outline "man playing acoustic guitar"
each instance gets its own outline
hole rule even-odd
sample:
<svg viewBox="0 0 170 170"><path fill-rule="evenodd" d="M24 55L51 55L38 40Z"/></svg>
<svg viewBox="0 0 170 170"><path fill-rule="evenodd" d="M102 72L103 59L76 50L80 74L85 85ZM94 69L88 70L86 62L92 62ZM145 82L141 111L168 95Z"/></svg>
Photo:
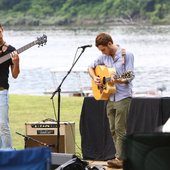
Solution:
<svg viewBox="0 0 170 170"><path fill-rule="evenodd" d="M123 138L126 133L127 119L129 109L131 101L132 93L132 81L134 77L134 57L132 53L125 50L118 45L113 42L112 38L109 34L105 33L101 33L96 36L95 44L99 51L103 52L94 62L89 65L88 72L92 79L93 84L95 91L92 86L94 97L98 100L108 100L107 107L107 116L109 120L110 128L116 150L115 159L109 160L107 162L109 167L119 168L123 168ZM100 75L100 71L104 71ZM106 95L109 90L108 96ZM95 97L95 92L97 94Z"/></svg>

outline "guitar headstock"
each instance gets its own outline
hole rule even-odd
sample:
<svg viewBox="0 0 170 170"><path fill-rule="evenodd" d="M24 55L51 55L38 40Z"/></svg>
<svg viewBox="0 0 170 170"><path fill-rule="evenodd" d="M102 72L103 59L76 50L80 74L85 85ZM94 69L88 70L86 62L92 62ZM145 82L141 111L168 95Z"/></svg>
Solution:
<svg viewBox="0 0 170 170"><path fill-rule="evenodd" d="M43 36L37 38L36 43L37 44L40 46L41 45L42 46L46 44L47 40L47 37L44 33Z"/></svg>

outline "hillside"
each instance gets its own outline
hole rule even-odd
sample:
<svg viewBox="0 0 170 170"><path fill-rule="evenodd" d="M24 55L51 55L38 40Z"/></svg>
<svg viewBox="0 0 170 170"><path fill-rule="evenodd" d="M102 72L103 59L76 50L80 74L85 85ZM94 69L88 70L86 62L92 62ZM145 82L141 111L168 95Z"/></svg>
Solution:
<svg viewBox="0 0 170 170"><path fill-rule="evenodd" d="M160 24L170 24L170 0L37 0L39 1L31 0L0 0L0 22L5 25L12 26L49 26L54 25L52 26L81 25L90 25L113 24L133 24L137 23Z"/></svg>

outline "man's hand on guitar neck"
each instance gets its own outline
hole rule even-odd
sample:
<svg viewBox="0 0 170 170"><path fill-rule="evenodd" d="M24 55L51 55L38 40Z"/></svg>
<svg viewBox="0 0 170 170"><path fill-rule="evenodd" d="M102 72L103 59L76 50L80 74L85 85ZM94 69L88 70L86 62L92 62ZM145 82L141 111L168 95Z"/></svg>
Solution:
<svg viewBox="0 0 170 170"><path fill-rule="evenodd" d="M133 75L132 71L126 71L126 72L119 76L118 76L114 74L111 75L111 82L113 83L126 84L130 82L127 80L131 80L133 76Z"/></svg>
<svg viewBox="0 0 170 170"><path fill-rule="evenodd" d="M111 82L115 84L116 83L123 84L127 84L128 83L127 79L123 78L117 78L116 75L112 75L111 78Z"/></svg>

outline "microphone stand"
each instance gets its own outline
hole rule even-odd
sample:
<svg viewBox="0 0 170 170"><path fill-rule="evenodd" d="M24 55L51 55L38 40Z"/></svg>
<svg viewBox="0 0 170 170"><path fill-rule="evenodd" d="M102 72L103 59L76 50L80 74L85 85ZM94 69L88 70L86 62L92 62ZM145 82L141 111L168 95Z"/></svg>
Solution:
<svg viewBox="0 0 170 170"><path fill-rule="evenodd" d="M23 137L24 137L25 141L27 140L31 140L39 144L40 145L48 147L49 147L51 146L45 143L35 139L29 136L21 134L22 133L17 132L15 133ZM26 145L26 142L25 143Z"/></svg>
<svg viewBox="0 0 170 170"><path fill-rule="evenodd" d="M57 152L59 152L59 147L60 143L59 139L60 141L60 110L61 96L61 87L64 81L71 72L73 68L79 59L82 54L85 50L86 47L85 47L83 48L82 49L82 50L80 54L72 65L70 69L64 77L61 82L57 88L52 94L51 98L49 99L53 99L56 93L58 92L58 113L57 128L58 126L57 133Z"/></svg>

